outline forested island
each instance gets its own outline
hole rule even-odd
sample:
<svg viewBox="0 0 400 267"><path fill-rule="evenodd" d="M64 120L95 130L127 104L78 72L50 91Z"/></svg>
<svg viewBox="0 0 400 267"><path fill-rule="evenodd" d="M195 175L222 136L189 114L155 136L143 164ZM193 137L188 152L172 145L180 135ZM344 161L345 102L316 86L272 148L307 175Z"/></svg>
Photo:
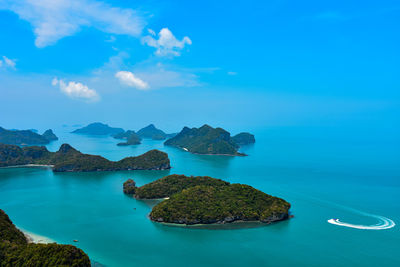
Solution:
<svg viewBox="0 0 400 267"><path fill-rule="evenodd" d="M246 155L237 151L241 145L248 144L255 142L254 136L248 133L242 133L232 138L229 132L221 128L214 128L208 125L204 125L199 128L192 128L184 127L180 133L164 142L165 145L170 146L178 147L192 153L201 154L213 154L222 155L243 156Z"/></svg>
<svg viewBox="0 0 400 267"><path fill-rule="evenodd" d="M91 155L82 153L72 147L68 144L63 144L57 152L49 152L46 147L42 146L21 147L13 145L0 144L0 167L15 166L31 164L46 165L51 165L54 172L79 171L85 172L88 171L106 171L129 170L162 170L170 168L170 161L167 153L156 150L149 151L139 156L133 157L127 157L119 161L111 161L97 155Z"/></svg>
<svg viewBox="0 0 400 267"><path fill-rule="evenodd" d="M50 143L51 141L58 140L57 136L53 132L51 129L45 131L43 135L41 135L31 130L8 130L0 127L0 143L6 144L17 145L42 145Z"/></svg>
<svg viewBox="0 0 400 267"><path fill-rule="evenodd" d="M114 135L119 133L124 132L124 129L111 127L109 125L98 122L96 122L88 125L82 128L77 129L72 132L72 133L90 135Z"/></svg>
<svg viewBox="0 0 400 267"><path fill-rule="evenodd" d="M4 211L0 209L0 266L76 266L89 267L91 264L88 255L84 253L81 249L71 245L62 245L54 243L50 244L37 244L29 243L24 234L18 229L15 226Z"/></svg>
<svg viewBox="0 0 400 267"><path fill-rule="evenodd" d="M237 221L258 221L264 223L269 223L287 219L290 207L289 203L282 199L268 195L250 186L242 184L231 184L225 181L205 176L203 177L188 177L184 175L170 175L140 187L136 187L135 183L131 179L124 183L123 189L125 193L130 194L139 199L152 199L167 198L155 206L154 206L149 216L151 220L158 222L192 225L197 224L218 224L229 223Z"/></svg>

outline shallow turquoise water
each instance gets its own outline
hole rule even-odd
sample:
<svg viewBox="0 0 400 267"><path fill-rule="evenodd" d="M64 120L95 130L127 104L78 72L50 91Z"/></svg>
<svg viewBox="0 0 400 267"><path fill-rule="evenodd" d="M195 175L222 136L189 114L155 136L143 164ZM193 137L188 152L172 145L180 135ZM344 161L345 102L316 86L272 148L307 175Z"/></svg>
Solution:
<svg viewBox="0 0 400 267"><path fill-rule="evenodd" d="M62 139L48 146L50 150L57 150L60 144L66 142L86 153L99 154L115 161L128 155L138 155L150 149L155 148L168 152L173 168L169 171L102 172L92 173L52 173L50 169L26 168L0 169L0 208L4 209L18 226L31 232L48 237L60 243L77 245L88 253L91 259L107 266L278 266L400 266L400 154L400 143L397 135L387 136L370 132L350 133L324 128L297 128L284 127L256 130L257 144L242 149L249 157L200 156L164 146L160 141L145 140L143 144L135 147L116 147L117 140L106 137L91 137L68 134L64 128L55 131ZM151 209L151 204L125 196L122 192L122 183L129 178L133 178L139 186L172 173L192 175L207 175L231 181L248 184L267 193L284 198L292 204L293 219L267 226L242 229L192 229L164 226L152 222L146 217ZM329 224L327 220L333 217L351 223L368 225L378 223L375 217L360 215L358 211L388 217L398 224L395 228L380 231L352 229Z"/></svg>

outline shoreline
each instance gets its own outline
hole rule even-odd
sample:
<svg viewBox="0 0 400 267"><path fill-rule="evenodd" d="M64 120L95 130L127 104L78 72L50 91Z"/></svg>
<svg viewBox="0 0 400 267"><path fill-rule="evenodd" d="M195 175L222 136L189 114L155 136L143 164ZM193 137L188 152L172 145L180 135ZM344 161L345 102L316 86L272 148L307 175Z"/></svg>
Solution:
<svg viewBox="0 0 400 267"><path fill-rule="evenodd" d="M37 164L26 164L24 165L16 165L10 166L0 167L0 169L3 168L25 168L23 167L28 168L52 168L55 166L53 165Z"/></svg>
<svg viewBox="0 0 400 267"><path fill-rule="evenodd" d="M55 243L55 241L48 237L39 235L17 227L25 236L28 242L29 243L40 244L44 244Z"/></svg>

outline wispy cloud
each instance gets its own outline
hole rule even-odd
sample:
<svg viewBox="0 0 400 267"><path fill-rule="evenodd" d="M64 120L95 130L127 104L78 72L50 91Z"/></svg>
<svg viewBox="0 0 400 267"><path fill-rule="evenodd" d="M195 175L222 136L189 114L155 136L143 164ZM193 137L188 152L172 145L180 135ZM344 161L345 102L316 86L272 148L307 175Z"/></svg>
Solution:
<svg viewBox="0 0 400 267"><path fill-rule="evenodd" d="M100 98L100 97L96 91L87 87L87 86L81 83L72 81L66 83L62 80L60 80L56 78L55 77L52 81L52 85L54 86L58 86L61 92L63 93L69 97L75 99L83 100L89 102L95 102L101 99Z"/></svg>
<svg viewBox="0 0 400 267"><path fill-rule="evenodd" d="M15 70L16 66L16 61L8 58L6 56L2 56L2 61L0 58L0 67L10 68Z"/></svg>
<svg viewBox="0 0 400 267"><path fill-rule="evenodd" d="M229 71L226 73L231 76L233 76L237 75L237 72Z"/></svg>
<svg viewBox="0 0 400 267"><path fill-rule="evenodd" d="M92 0L4 0L0 8L13 11L22 19L27 21L32 24L35 36L36 36L35 43L36 47L44 47L55 43L62 38L76 34L83 27L93 27L104 32L114 34L121 34L139 37L145 24L143 17L138 14L138 12L132 9L124 9L112 6L105 3Z"/></svg>
<svg viewBox="0 0 400 267"><path fill-rule="evenodd" d="M127 71L118 71L115 75L115 76L120 82L122 84L127 86L136 88L140 90L144 90L149 89L149 84L144 81L136 76L131 72Z"/></svg>
<svg viewBox="0 0 400 267"><path fill-rule="evenodd" d="M178 40L172 33L168 28L163 28L158 34L158 39L154 38L155 34L154 30L148 29L150 35L146 36L142 38L142 43L152 47L156 48L155 54L158 56L180 56L180 52L186 45L190 45L193 43L189 37L185 36L182 40Z"/></svg>

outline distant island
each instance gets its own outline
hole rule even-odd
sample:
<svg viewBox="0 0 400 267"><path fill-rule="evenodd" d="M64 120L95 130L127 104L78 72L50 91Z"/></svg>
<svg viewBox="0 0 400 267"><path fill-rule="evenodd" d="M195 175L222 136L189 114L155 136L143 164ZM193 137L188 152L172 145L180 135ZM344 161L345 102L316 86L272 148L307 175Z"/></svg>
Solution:
<svg viewBox="0 0 400 267"><path fill-rule="evenodd" d="M221 128L214 128L208 125L204 125L199 128L192 128L184 127L180 133L164 142L165 145L170 146L178 147L192 153L201 154L209 154L226 155L241 156L246 155L237 151L241 145L255 142L254 136L248 133L242 133L232 138L229 132Z"/></svg>
<svg viewBox="0 0 400 267"><path fill-rule="evenodd" d="M0 143L6 144L17 145L42 145L50 143L51 141L58 140L57 136L53 132L51 129L45 131L43 135L41 135L31 130L8 130L0 127Z"/></svg>
<svg viewBox="0 0 400 267"><path fill-rule="evenodd" d="M62 245L54 243L50 244L36 244L30 243L23 233L18 229L15 226L4 211L0 209L0 266L75 266L90 267L91 263L89 257L80 249L71 245Z"/></svg>
<svg viewBox="0 0 400 267"><path fill-rule="evenodd" d="M134 132L136 131L127 130L129 131L119 133L112 136L116 139L122 139L126 140L126 142L122 142L117 144L118 146L122 146L135 145L141 144L141 139L139 135Z"/></svg>
<svg viewBox="0 0 400 267"><path fill-rule="evenodd" d="M174 136L177 134L167 134L163 131L155 127L153 123L141 129L137 132L130 130L125 131L124 129L111 127L109 125L98 122L92 123L82 128L74 130L72 133L90 135L96 135L100 136L102 135L111 136L117 139L124 139L128 141L116 144L119 146L137 145L140 144L142 139L163 140Z"/></svg>
<svg viewBox="0 0 400 267"><path fill-rule="evenodd" d="M246 132L242 132L244 133L240 133L232 137L232 141L236 143L236 144L240 146L247 145L255 143L255 139L254 135Z"/></svg>
<svg viewBox="0 0 400 267"><path fill-rule="evenodd" d="M54 141L58 140L58 137L53 133L54 132L50 129L47 130L41 135L45 138L50 141Z"/></svg>
<svg viewBox="0 0 400 267"><path fill-rule="evenodd" d="M156 140L163 140L175 134L167 134L163 131L155 127L154 124L151 124L139 130L137 133L141 138L146 138Z"/></svg>
<svg viewBox="0 0 400 267"><path fill-rule="evenodd" d="M231 184L222 180L209 177L189 177L182 175L170 175L140 187L136 187L134 181L131 179L124 183L123 189L125 193L130 194L139 199L154 199L165 198L165 200L154 206L149 216L151 220L158 222L190 225L201 224L220 224L229 223L237 221L256 221L264 223L270 223L287 219L290 207L289 203L282 199L268 195L250 186L241 184Z"/></svg>
<svg viewBox="0 0 400 267"><path fill-rule="evenodd" d="M63 144L57 152L49 152L46 147L42 146L21 147L13 145L0 144L0 167L27 165L29 164L42 165L51 165L54 172L67 172L80 171L84 172L91 171L106 171L129 170L162 170L170 168L170 162L167 153L156 150L149 151L139 156L133 157L127 157L119 161L110 161L100 156L94 155L84 154L67 144Z"/></svg>
<svg viewBox="0 0 400 267"><path fill-rule="evenodd" d="M90 135L114 135L125 131L121 128L114 128L102 123L98 122L95 123L92 123L82 128L74 130L72 133Z"/></svg>

